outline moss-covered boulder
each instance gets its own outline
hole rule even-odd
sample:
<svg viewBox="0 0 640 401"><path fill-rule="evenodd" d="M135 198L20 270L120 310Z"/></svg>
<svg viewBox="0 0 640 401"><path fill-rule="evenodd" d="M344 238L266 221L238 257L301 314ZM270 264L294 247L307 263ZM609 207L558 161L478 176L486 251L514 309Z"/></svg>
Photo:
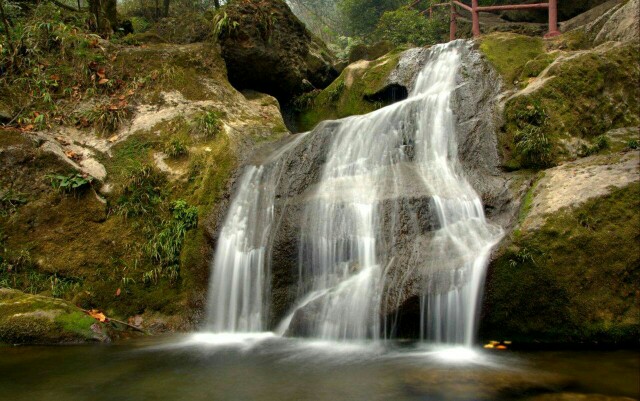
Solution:
<svg viewBox="0 0 640 401"><path fill-rule="evenodd" d="M190 330L198 324L205 305L211 252L217 226L229 198L229 192L237 169L254 149L262 143L279 139L287 133L276 98L256 92L240 93L229 84L219 47L211 42L187 45L153 44L142 46L117 46L100 70L120 93L111 97L97 93L69 111L68 119L53 127L0 130L0 286L68 301L85 309L101 309L107 316L126 322L132 317L147 331Z"/></svg>
<svg viewBox="0 0 640 401"><path fill-rule="evenodd" d="M334 58L324 43L310 33L291 11L284 0L266 1L258 0L233 1L220 10L214 21L218 38L222 48L222 54L228 68L229 81L237 88L257 90L277 97L281 102L286 103L296 95L317 88L323 89L338 75L333 66Z"/></svg>
<svg viewBox="0 0 640 401"><path fill-rule="evenodd" d="M409 50L397 49L373 60L361 60L347 66L336 80L324 90L311 92L296 99L294 106L296 113L296 127L299 132L309 130L322 121L342 118L354 115L365 114L395 102L406 98L411 90L416 77L428 59L429 51L425 48L414 48Z"/></svg>
<svg viewBox="0 0 640 401"><path fill-rule="evenodd" d="M109 341L106 325L89 316L80 309L62 300L42 296L26 294L20 291L0 288L0 343L11 344L47 344L76 343L96 341L102 342Z"/></svg>
<svg viewBox="0 0 640 401"><path fill-rule="evenodd" d="M485 340L504 339L521 344L592 344L599 343L637 346L640 335L639 306L640 296L637 290L637 283L640 279L640 222L640 186L637 169L639 155L636 150L608 156L594 156L545 171L544 176L532 187L523 204L517 229L503 242L489 268L480 336Z"/></svg>

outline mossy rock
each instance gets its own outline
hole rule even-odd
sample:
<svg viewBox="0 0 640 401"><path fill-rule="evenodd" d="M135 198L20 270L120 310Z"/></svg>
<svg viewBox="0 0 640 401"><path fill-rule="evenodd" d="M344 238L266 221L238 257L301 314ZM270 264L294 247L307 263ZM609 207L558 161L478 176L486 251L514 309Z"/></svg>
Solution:
<svg viewBox="0 0 640 401"><path fill-rule="evenodd" d="M550 158L555 162L574 158L580 154L567 145L577 140L584 141L588 144L594 142L599 137L614 129L637 126L640 122L640 99L636 89L640 84L640 67L637 62L640 57L640 48L636 43L604 45L595 49L558 57L547 70L522 91L507 101L504 114L505 118L504 132L500 138L506 163L522 167L514 141L518 131L518 121L528 108L541 107L548 117L543 128L547 139L551 143ZM538 59L544 64L550 57L542 55L530 62L535 64ZM543 66L526 64L536 70ZM527 74L524 69L520 74Z"/></svg>
<svg viewBox="0 0 640 401"><path fill-rule="evenodd" d="M352 64L343 70L340 76L330 85L326 89L309 94L297 99L296 104L298 108L297 127L299 131L310 130L321 121L342 118L354 115L359 115L368 113L389 104L388 102L376 100L374 96L387 86L387 80L392 71L397 67L401 56L401 51L397 50L387 54L373 61L362 60Z"/></svg>
<svg viewBox="0 0 640 401"><path fill-rule="evenodd" d="M507 85L512 86L518 84L518 79L521 75L527 63L544 55L545 51L543 39L539 37L532 37L510 33L493 33L483 36L480 40L480 50L491 64L500 74Z"/></svg>
<svg viewBox="0 0 640 401"><path fill-rule="evenodd" d="M568 207L547 216L543 225L533 229L515 232L489 267L480 336L484 339L506 339L522 344L596 344L638 345L640 335L638 283L640 279L640 251L638 243L640 236L640 184L636 183L614 190L606 196L591 199L577 207Z"/></svg>
<svg viewBox="0 0 640 401"><path fill-rule="evenodd" d="M0 343L15 344L51 344L108 341L105 325L92 318L76 307L61 300L35 295L30 295L14 290L0 288Z"/></svg>

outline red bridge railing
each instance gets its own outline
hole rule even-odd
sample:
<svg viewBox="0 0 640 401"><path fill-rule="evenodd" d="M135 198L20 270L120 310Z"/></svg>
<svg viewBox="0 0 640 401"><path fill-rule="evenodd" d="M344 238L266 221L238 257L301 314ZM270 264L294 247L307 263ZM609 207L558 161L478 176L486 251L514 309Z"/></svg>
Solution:
<svg viewBox="0 0 640 401"><path fill-rule="evenodd" d="M491 6L478 6L478 0L471 0L470 6L459 1L455 0L446 3L431 5L426 10L422 11L423 14L428 12L431 18L434 7L440 7L449 6L451 10L450 23L450 40L456 40L457 22L457 18L461 15L457 12L459 7L471 13L472 19L472 32L474 37L478 37L481 33L480 29L479 14L481 12L516 10L548 9L549 23L549 32L544 36L547 38L559 35L557 16L557 6L558 0L549 0L545 3L522 4ZM409 7L414 7L422 0L416 0Z"/></svg>

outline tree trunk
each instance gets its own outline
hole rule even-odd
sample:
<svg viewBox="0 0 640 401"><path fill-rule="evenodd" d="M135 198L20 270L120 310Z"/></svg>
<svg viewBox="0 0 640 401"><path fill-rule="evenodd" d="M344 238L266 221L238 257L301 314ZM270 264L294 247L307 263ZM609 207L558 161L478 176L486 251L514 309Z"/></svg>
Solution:
<svg viewBox="0 0 640 401"><path fill-rule="evenodd" d="M169 12L170 0L163 0L163 15L164 17L168 17L169 16Z"/></svg>
<svg viewBox="0 0 640 401"><path fill-rule="evenodd" d="M103 4L104 18L108 21L110 26L110 30L114 30L118 28L117 7L117 0L103 0Z"/></svg>
<svg viewBox="0 0 640 401"><path fill-rule="evenodd" d="M96 31L101 33L103 28L102 7L102 0L88 0L89 4L89 9L90 13L94 16L96 23Z"/></svg>
<svg viewBox="0 0 640 401"><path fill-rule="evenodd" d="M220 7L220 0L214 0L214 5L216 9L219 9Z"/></svg>

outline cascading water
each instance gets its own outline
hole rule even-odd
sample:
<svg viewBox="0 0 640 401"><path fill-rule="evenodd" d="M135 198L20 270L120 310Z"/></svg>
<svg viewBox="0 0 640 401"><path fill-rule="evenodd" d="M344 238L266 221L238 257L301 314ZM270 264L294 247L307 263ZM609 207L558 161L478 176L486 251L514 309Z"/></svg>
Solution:
<svg viewBox="0 0 640 401"><path fill-rule="evenodd" d="M450 106L460 62L460 41L433 47L427 64L418 76L413 89L407 99L366 115L347 118L337 122L318 183L307 197L300 227L298 300L291 314L280 324L284 332L296 315L303 313L304 332L311 336L334 340L375 339L388 332L382 308L393 299L388 295L401 293L408 284L420 287L420 337L431 341L470 344L473 336L476 310L490 249L501 237L501 229L486 222L481 201L465 178L459 161L454 115ZM265 310L268 304L269 246L278 161L267 166L249 167L224 225L216 252L210 298L210 328L216 331L259 331L265 329ZM428 248L427 257L404 266L400 274L391 272L396 249L408 234L428 238L422 245ZM431 225L414 223L409 233L404 225L407 209L413 220L432 221ZM413 207L408 199L427 199L428 207Z"/></svg>

